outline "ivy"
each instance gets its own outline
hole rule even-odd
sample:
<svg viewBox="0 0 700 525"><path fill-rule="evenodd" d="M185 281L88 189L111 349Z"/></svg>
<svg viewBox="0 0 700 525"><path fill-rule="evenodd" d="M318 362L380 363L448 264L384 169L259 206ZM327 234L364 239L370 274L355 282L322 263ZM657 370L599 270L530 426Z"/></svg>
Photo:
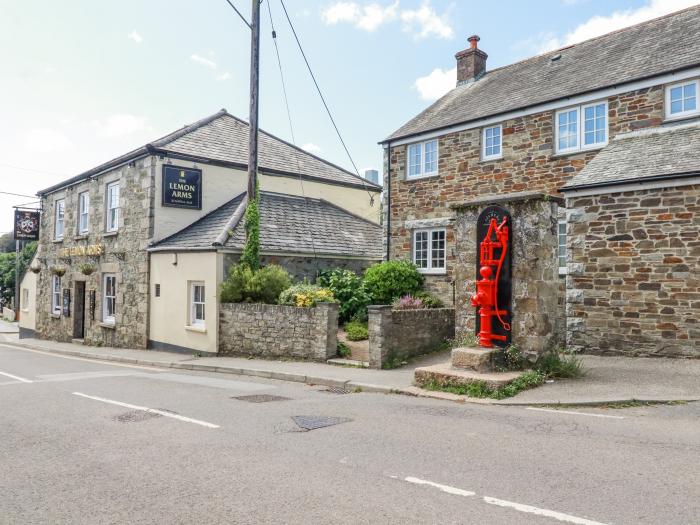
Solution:
<svg viewBox="0 0 700 525"><path fill-rule="evenodd" d="M259 189L256 187L256 193L254 198L249 200L246 211L245 218L245 222L246 240L240 262L240 264L248 267L255 272L260 268L260 226L259 203Z"/></svg>

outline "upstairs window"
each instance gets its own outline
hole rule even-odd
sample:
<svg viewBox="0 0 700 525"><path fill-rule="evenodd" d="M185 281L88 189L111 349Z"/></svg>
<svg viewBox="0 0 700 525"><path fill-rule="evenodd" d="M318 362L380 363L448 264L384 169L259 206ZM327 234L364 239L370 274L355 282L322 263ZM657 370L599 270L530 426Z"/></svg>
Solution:
<svg viewBox="0 0 700 525"><path fill-rule="evenodd" d="M64 235L65 225L65 200L62 199L55 201L55 233L54 237L57 241L63 239Z"/></svg>
<svg viewBox="0 0 700 525"><path fill-rule="evenodd" d="M445 262L446 246L446 238L445 229L433 229L431 230L416 230L414 233L414 239L413 260L419 271L429 273L444 273L446 266Z"/></svg>
<svg viewBox="0 0 700 525"><path fill-rule="evenodd" d="M107 185L106 194L107 213L106 220L106 232L117 232L119 225L119 218L120 210L119 205L120 189L118 181Z"/></svg>
<svg viewBox="0 0 700 525"><path fill-rule="evenodd" d="M425 176L436 175L438 171L438 141L436 139L420 143L412 144L407 147L407 178L416 178Z"/></svg>
<svg viewBox="0 0 700 525"><path fill-rule="evenodd" d="M484 160L501 158L502 154L502 146L501 142L502 130L501 124L496 126L484 128L482 136L482 159Z"/></svg>
<svg viewBox="0 0 700 525"><path fill-rule="evenodd" d="M671 85L666 88L666 113L668 118L676 118L694 115L698 113L698 92L700 89L700 81L694 80L692 81Z"/></svg>
<svg viewBox="0 0 700 525"><path fill-rule="evenodd" d="M84 234L88 233L89 227L89 192L84 192L79 194L79 206L78 229L78 234Z"/></svg>
<svg viewBox="0 0 700 525"><path fill-rule="evenodd" d="M591 104L584 105L557 111L555 115L555 149L557 153L565 153L602 147L608 143L608 107L607 102L598 102Z"/></svg>

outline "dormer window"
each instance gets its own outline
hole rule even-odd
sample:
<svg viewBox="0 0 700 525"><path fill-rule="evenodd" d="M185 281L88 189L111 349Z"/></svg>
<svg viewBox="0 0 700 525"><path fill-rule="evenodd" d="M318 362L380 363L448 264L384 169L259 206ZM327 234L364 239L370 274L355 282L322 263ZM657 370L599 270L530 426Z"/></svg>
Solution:
<svg viewBox="0 0 700 525"><path fill-rule="evenodd" d="M608 141L608 102L604 101L585 105L568 108L557 111L555 115L555 153L566 153L599 148L605 146Z"/></svg>
<svg viewBox="0 0 700 525"><path fill-rule="evenodd" d="M693 80L672 85L666 88L666 114L667 118L681 118L696 115L700 112L698 108L698 93L700 90L700 80Z"/></svg>
<svg viewBox="0 0 700 525"><path fill-rule="evenodd" d="M437 175L438 171L438 142L436 138L425 142L412 144L407 147L407 178L416 178Z"/></svg>

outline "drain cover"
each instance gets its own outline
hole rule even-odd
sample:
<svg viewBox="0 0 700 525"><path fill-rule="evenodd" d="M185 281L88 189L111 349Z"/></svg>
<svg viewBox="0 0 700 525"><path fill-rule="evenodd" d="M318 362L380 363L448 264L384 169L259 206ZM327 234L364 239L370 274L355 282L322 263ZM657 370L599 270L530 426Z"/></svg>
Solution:
<svg viewBox="0 0 700 525"><path fill-rule="evenodd" d="M235 396L231 398L234 399L254 403L260 403L276 401L283 401L290 400L290 398L275 395L263 394L256 394L258 395L253 395Z"/></svg>
<svg viewBox="0 0 700 525"><path fill-rule="evenodd" d="M350 418L344 418L324 416L292 416L292 420L301 428L308 431L331 426L352 421Z"/></svg>
<svg viewBox="0 0 700 525"><path fill-rule="evenodd" d="M113 418L115 421L123 423L138 422L146 421L152 419L156 418L161 417L160 415L152 412L143 411L139 410L134 410L119 415Z"/></svg>
<svg viewBox="0 0 700 525"><path fill-rule="evenodd" d="M323 392L335 394L346 394L350 393L350 391L343 387L329 387L320 391Z"/></svg>

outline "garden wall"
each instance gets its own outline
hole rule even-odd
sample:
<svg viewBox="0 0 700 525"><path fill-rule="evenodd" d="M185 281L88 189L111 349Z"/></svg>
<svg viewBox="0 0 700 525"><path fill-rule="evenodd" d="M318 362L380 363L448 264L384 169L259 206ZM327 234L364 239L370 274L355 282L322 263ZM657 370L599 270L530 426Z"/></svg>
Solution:
<svg viewBox="0 0 700 525"><path fill-rule="evenodd" d="M219 355L246 355L269 358L289 357L319 361L324 361L336 355L337 349L338 305L334 303L323 303L311 308L303 308L291 306L239 303L225 303L220 305L219 322Z"/></svg>
<svg viewBox="0 0 700 525"><path fill-rule="evenodd" d="M435 350L448 339L455 338L455 310L451 308L404 310L395 310L388 306L369 306L369 352L370 366L376 368Z"/></svg>

